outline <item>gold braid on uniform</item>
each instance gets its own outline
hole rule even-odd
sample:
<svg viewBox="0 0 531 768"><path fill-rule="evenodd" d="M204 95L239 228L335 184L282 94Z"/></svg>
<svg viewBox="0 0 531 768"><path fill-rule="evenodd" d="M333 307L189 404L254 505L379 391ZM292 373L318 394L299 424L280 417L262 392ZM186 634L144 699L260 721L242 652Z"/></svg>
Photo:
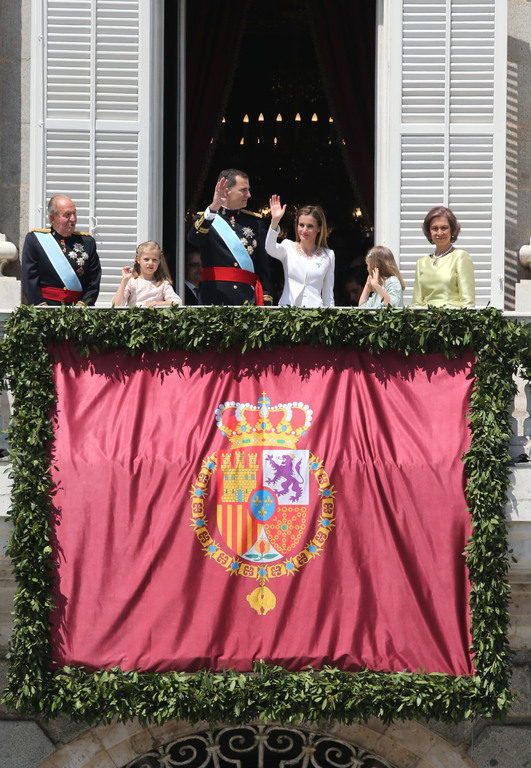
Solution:
<svg viewBox="0 0 531 768"><path fill-rule="evenodd" d="M201 226L204 224L205 220L203 213L204 212L200 212L199 214L198 212L199 217L194 223L194 227L196 231L197 232L201 234L206 234L209 232L209 228Z"/></svg>

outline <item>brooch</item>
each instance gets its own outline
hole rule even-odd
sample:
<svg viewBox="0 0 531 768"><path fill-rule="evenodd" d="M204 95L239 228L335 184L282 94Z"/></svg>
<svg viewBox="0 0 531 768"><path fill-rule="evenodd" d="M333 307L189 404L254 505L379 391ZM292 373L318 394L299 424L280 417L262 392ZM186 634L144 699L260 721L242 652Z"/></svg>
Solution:
<svg viewBox="0 0 531 768"><path fill-rule="evenodd" d="M82 267L88 258L88 254L84 250L83 244L78 243L74 243L72 250L68 253L68 257L78 265L78 267Z"/></svg>
<svg viewBox="0 0 531 768"><path fill-rule="evenodd" d="M257 246L257 242L255 238L254 230L250 227L244 227L242 231L244 236L239 238L249 254L252 255Z"/></svg>

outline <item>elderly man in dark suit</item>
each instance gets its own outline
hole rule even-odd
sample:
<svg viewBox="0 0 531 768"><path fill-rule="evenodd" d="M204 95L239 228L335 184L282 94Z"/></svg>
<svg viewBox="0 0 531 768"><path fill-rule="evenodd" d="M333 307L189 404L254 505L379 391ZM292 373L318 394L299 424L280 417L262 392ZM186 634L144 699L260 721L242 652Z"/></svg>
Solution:
<svg viewBox="0 0 531 768"><path fill-rule="evenodd" d="M39 305L56 305L67 304L79 306L94 304L98 296L101 276L101 267L94 239L90 234L76 231L77 215L76 207L72 200L64 195L54 195L47 204L51 228L31 230L26 236L22 254L22 287L28 303Z"/></svg>

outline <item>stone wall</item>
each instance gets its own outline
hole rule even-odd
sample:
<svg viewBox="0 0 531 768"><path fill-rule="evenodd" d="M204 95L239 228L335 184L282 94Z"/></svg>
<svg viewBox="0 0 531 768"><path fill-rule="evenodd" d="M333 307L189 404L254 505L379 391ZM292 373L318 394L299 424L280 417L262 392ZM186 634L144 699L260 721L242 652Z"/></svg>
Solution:
<svg viewBox="0 0 531 768"><path fill-rule="evenodd" d="M506 170L506 238L505 253L506 309L515 309L514 293L516 280L531 280L531 270L525 269L518 262L519 249L531 241L531 155L529 148L531 141L531 5L529 0L508 0L507 135ZM523 312L531 309L531 290L526 287L525 296L520 300L516 309Z"/></svg>
<svg viewBox="0 0 531 768"><path fill-rule="evenodd" d="M526 709L525 714L511 715L504 724L485 722L464 723L453 726L432 722L396 722L385 724L375 718L364 724L346 726L335 723L317 728L311 724L300 724L300 728L313 732L316 736L327 735L351 745L362 753L369 752L391 768L528 768L531 755L531 732L529 698L529 663L522 664L527 687L527 700L520 698L520 710ZM170 721L161 726L140 724L136 722L103 724L90 728L86 725L75 725L60 718L50 723L0 719L1 767L6 768L129 768L160 768L185 764L183 748L183 763L163 761L167 754L165 746L188 738L193 734L208 734L208 724L204 722L193 725L184 721ZM257 764L243 762L243 768L261 768ZM359 766L377 765L371 762L352 763ZM193 763L192 750L187 755ZM177 757L177 750L172 750L173 758ZM348 768L349 763L337 763ZM217 727L230 727L229 723Z"/></svg>
<svg viewBox="0 0 531 768"><path fill-rule="evenodd" d="M31 0L0 0L0 232L4 233L9 241L15 244L20 252L22 243L29 226L28 217L30 165L29 161L30 131L30 46L31 24ZM5 275L16 276L20 275L20 262L15 262L6 266Z"/></svg>

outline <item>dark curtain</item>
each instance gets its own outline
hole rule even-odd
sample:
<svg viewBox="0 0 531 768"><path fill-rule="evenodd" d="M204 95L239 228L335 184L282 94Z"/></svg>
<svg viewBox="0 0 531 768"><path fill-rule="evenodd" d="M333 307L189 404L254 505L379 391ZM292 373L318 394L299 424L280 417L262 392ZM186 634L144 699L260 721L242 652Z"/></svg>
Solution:
<svg viewBox="0 0 531 768"><path fill-rule="evenodd" d="M214 2L214 0L201 0L201 2L188 2L187 16L186 89L186 203L188 212L196 208L215 147L217 136L239 58L239 49L246 22L249 0L241 0L237 3Z"/></svg>
<svg viewBox="0 0 531 768"><path fill-rule="evenodd" d="M375 124L374 116L375 18L375 3L371 0L336 0L332 3L325 3L321 0L308 0L313 37L327 99L341 145L344 159L353 189L357 193L364 216L372 223L374 216L374 146Z"/></svg>
<svg viewBox="0 0 531 768"><path fill-rule="evenodd" d="M320 0L307 0L307 9L324 87L353 191L359 200L366 221L372 223L374 212L374 96L375 22L375 3L370 0L335 0L326 4ZM187 24L187 119L186 195L187 211L193 211L197 207L216 144L222 117L229 97L239 57L240 46L245 27L250 0L242 0L237 4L203 0L196 4L188 3Z"/></svg>

